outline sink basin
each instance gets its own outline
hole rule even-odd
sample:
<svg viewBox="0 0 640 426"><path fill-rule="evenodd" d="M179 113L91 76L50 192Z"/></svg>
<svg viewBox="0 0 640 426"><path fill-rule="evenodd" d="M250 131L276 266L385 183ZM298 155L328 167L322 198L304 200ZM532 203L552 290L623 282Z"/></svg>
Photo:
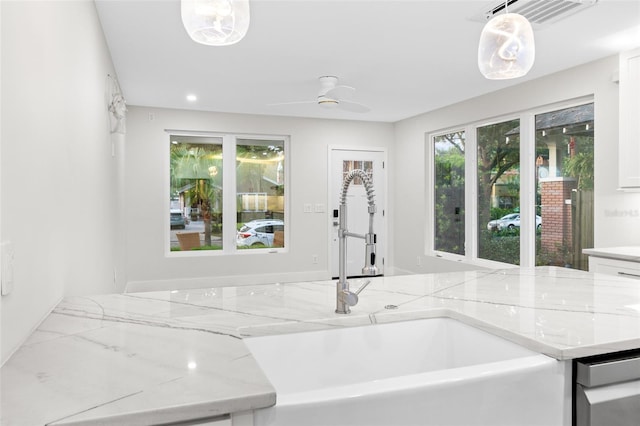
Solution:
<svg viewBox="0 0 640 426"><path fill-rule="evenodd" d="M259 337L245 339L246 344L276 390L278 402L275 407L255 411L254 425L339 424L396 425L428 424L559 425L563 422L563 402L566 391L563 372L557 361L529 350L503 339L449 318L430 319L301 333ZM456 409L442 411L447 405Z"/></svg>

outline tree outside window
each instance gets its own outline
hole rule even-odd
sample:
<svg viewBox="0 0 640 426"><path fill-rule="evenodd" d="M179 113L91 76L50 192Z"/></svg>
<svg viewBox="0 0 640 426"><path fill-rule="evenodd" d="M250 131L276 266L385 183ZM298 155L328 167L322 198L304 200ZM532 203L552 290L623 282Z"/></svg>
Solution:
<svg viewBox="0 0 640 426"><path fill-rule="evenodd" d="M496 222L510 213L519 213L520 203L520 145L519 120L508 121L477 128L478 200L478 258L513 264L520 264L520 250L519 215L516 223Z"/></svg>
<svg viewBox="0 0 640 426"><path fill-rule="evenodd" d="M170 195L172 216L170 227L174 228L177 223L184 231L171 231L171 250L185 249L185 245L182 240L187 236L193 237L187 249L219 250L223 248L222 237L223 172L222 165L222 142L220 138L212 138L172 136L170 148ZM173 217L178 211L182 214L182 225Z"/></svg>

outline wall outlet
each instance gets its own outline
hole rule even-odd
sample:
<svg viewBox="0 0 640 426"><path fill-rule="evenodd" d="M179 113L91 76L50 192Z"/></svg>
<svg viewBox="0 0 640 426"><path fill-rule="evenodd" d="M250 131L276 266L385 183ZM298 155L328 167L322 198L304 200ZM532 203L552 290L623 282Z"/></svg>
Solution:
<svg viewBox="0 0 640 426"><path fill-rule="evenodd" d="M312 255L312 263L314 264L318 264L319 258L317 254L313 254L315 255Z"/></svg>
<svg viewBox="0 0 640 426"><path fill-rule="evenodd" d="M306 203L303 205L303 209L305 213L312 213L312 205L310 203Z"/></svg>
<svg viewBox="0 0 640 426"><path fill-rule="evenodd" d="M319 203L317 204L315 204L315 212L318 213L325 213L326 211L325 204Z"/></svg>
<svg viewBox="0 0 640 426"><path fill-rule="evenodd" d="M2 270L1 275L1 295L4 296L10 294L14 288L14 257L15 257L13 244L9 241L7 241L0 244L0 261Z"/></svg>

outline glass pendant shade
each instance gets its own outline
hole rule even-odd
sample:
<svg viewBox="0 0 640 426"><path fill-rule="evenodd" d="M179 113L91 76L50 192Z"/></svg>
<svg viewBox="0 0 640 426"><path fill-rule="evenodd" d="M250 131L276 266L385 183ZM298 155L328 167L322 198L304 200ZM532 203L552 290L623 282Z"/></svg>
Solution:
<svg viewBox="0 0 640 426"><path fill-rule="evenodd" d="M182 22L189 36L195 41L202 44L216 46L222 46L234 44L241 40L247 33L250 21L249 0L181 0L181 9Z"/></svg>
<svg viewBox="0 0 640 426"><path fill-rule="evenodd" d="M481 34L478 51L478 65L481 72L487 79L510 79L523 76L532 68L535 57L535 48L533 30L530 23L524 16L514 13L506 13L492 18L485 26Z"/></svg>

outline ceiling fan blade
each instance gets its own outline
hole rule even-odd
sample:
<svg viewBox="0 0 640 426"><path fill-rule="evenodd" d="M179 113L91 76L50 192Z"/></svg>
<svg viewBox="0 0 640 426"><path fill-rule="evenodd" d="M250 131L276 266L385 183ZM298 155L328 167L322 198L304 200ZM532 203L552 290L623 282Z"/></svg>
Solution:
<svg viewBox="0 0 640 426"><path fill-rule="evenodd" d="M371 110L368 106L358 103L349 101L345 101L341 100L339 103L338 107L343 110L352 112L361 113L365 113L371 111Z"/></svg>
<svg viewBox="0 0 640 426"><path fill-rule="evenodd" d="M349 99L353 97L355 93L356 89L349 86L340 85L328 90L324 95L329 98L336 99Z"/></svg>
<svg viewBox="0 0 640 426"><path fill-rule="evenodd" d="M290 102L274 103L267 104L267 106L282 106L291 105L310 104L316 104L318 100L308 100L306 101L294 101Z"/></svg>

